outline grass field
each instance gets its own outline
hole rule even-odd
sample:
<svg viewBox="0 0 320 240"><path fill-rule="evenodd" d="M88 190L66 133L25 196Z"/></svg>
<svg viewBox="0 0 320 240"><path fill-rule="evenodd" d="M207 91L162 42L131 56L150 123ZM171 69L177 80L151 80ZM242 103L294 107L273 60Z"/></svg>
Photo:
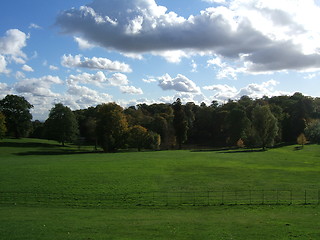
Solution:
<svg viewBox="0 0 320 240"><path fill-rule="evenodd" d="M79 150L73 146L62 147L51 141L26 139L17 140L5 139L0 141L0 194L9 193L17 194L15 199L5 199L0 206L0 239L178 239L320 239L320 208L317 204L311 205L273 205L199 206L142 206L118 205L104 208L57 204L60 200L48 200L45 205L22 204L29 201L26 194L56 194L60 196L73 194L79 196L119 195L128 193L147 192L223 191L260 190L289 190L302 192L306 189L320 190L320 145L307 145L301 150L295 150L295 145L272 149L267 152L226 150L218 151L188 151L122 152L113 154L91 153L92 147L83 147Z"/></svg>

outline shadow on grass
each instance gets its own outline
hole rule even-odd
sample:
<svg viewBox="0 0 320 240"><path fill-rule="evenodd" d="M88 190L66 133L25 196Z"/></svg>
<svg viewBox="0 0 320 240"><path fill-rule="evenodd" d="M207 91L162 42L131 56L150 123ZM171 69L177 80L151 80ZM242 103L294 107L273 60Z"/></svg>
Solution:
<svg viewBox="0 0 320 240"><path fill-rule="evenodd" d="M1 142L0 145L2 147L23 148L53 148L62 147L62 145L58 144L47 143L27 142Z"/></svg>
<svg viewBox="0 0 320 240"><path fill-rule="evenodd" d="M190 152L210 152L225 153L229 154L236 153L247 153L260 152L264 152L267 150L259 149L241 149L237 150L233 148L222 148L220 149L209 149L205 150L201 149L202 150L193 150Z"/></svg>
<svg viewBox="0 0 320 240"><path fill-rule="evenodd" d="M29 151L25 152L15 153L15 155L22 156L28 156L37 155L41 156L58 155L67 155L84 154L88 154L99 153L103 153L99 151L84 151L70 150L52 151L38 150L40 151Z"/></svg>

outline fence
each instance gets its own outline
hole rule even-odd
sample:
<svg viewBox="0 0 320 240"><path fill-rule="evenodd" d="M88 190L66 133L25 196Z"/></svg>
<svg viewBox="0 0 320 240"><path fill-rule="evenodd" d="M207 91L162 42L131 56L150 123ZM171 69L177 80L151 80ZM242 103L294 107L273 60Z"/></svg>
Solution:
<svg viewBox="0 0 320 240"><path fill-rule="evenodd" d="M104 208L104 207L137 206L206 206L229 205L309 205L320 205L320 190L315 190L310 189L301 191L283 190L245 190L223 191L191 191L163 192L156 191L152 192L142 192L118 194L98 194L94 195L74 194L17 193L11 192L0 192L0 204L29 205L81 207Z"/></svg>

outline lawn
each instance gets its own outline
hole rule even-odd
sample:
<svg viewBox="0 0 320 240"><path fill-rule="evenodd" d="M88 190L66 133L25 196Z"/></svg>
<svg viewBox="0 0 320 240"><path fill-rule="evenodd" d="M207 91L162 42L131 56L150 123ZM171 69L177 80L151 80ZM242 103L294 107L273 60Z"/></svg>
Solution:
<svg viewBox="0 0 320 240"><path fill-rule="evenodd" d="M0 141L0 195L8 194L0 206L0 239L187 239L320 239L320 208L317 204L309 205L296 204L292 205L216 205L212 206L174 205L137 205L119 204L101 207L94 204L72 204L73 198L66 200L70 196L87 196L90 201L101 196L122 196L129 193L187 192L236 191L288 190L301 193L305 190L315 191L315 199L320 188L320 145L307 145L301 150L296 150L295 145L271 149L265 152L229 150L215 151L189 151L121 152L112 154L96 153L92 152L92 147L60 146L53 141L25 139L17 140L5 139ZM41 202L29 200L30 196L41 196ZM43 199L47 197L59 196L55 199Z"/></svg>

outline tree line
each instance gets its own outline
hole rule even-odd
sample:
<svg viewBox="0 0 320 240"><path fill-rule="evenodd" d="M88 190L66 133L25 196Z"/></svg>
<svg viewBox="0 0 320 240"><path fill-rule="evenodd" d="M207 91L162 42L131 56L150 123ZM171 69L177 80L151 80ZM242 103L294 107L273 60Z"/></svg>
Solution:
<svg viewBox="0 0 320 240"><path fill-rule="evenodd" d="M253 99L247 96L243 96L238 100L230 100L222 105L215 101L208 105L202 103L198 105L192 102L183 104L179 98L171 104L162 103L149 105L145 104L123 108L115 103L106 103L84 109L74 111L60 103L53 106L46 121L33 121L30 111L33 107L24 97L13 95L8 95L0 101L0 137L10 136L18 138L23 137L43 138L57 140L63 145L67 142L72 142L80 144L93 144L96 148L100 146L105 152L113 152L123 148L152 149L180 149L185 145L189 146L222 147L228 146L249 147L260 147L264 149L282 143L294 143L298 141L302 145L308 141L320 144L320 98L308 97L298 92L290 96L263 97L258 99Z"/></svg>

